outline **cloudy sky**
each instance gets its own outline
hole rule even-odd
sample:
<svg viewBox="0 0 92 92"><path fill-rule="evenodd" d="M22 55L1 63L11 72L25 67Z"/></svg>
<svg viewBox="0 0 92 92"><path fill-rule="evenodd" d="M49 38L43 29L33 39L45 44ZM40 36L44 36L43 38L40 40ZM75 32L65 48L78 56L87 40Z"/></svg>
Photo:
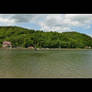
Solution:
<svg viewBox="0 0 92 92"><path fill-rule="evenodd" d="M74 31L87 34L91 36L92 36L92 14L0 14L0 26L18 26L27 28L32 29L38 30L49 31L65 32L68 32L66 31L70 32L68 31Z"/></svg>

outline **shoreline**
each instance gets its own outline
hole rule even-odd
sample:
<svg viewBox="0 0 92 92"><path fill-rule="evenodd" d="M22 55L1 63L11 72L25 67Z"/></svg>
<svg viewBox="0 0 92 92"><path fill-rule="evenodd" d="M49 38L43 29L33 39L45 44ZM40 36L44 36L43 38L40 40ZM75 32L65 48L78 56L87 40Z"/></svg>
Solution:
<svg viewBox="0 0 92 92"><path fill-rule="evenodd" d="M16 50L14 49L19 50L26 50L39 51L43 50L44 51L48 51L59 50L57 51L64 50L92 50L92 48L38 48L34 49L26 48L0 48L1 49L5 49L3 50L7 49Z"/></svg>

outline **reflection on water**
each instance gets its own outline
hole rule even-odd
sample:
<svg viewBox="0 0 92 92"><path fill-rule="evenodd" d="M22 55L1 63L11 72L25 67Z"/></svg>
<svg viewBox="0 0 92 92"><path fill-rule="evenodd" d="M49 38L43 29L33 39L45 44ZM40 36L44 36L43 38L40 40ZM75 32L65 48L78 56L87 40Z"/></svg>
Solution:
<svg viewBox="0 0 92 92"><path fill-rule="evenodd" d="M50 78L68 78L81 78L81 77L85 78L87 77L92 78L92 50L70 50L52 51L39 51L23 50L19 50L5 49L7 50L1 49L0 52L0 77L7 78L5 77L14 78L24 78L22 77L29 78Z"/></svg>

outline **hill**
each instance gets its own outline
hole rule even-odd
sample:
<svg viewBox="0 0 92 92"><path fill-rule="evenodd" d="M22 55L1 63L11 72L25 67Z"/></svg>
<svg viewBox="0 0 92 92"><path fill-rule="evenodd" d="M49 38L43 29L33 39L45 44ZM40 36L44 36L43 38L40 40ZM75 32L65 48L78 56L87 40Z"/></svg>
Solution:
<svg viewBox="0 0 92 92"><path fill-rule="evenodd" d="M36 30L36 31L32 29L28 29L20 27L14 26L1 26L0 29L0 47L2 47L3 40L4 41L11 41L11 42L14 48L15 47L24 47L28 48L26 47L32 46L42 48L79 48L92 47L92 38L89 36L88 35L76 32L65 32L61 33L55 32L44 32L40 30Z"/></svg>

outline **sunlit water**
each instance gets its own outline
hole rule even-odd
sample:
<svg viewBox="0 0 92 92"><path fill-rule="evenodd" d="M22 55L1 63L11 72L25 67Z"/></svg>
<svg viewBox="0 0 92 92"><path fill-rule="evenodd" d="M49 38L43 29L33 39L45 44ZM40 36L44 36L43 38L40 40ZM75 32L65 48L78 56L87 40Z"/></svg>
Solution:
<svg viewBox="0 0 92 92"><path fill-rule="evenodd" d="M92 50L70 50L52 51L37 51L25 50L21 50L15 49L17 50L7 49L0 49L0 78L92 78Z"/></svg>

